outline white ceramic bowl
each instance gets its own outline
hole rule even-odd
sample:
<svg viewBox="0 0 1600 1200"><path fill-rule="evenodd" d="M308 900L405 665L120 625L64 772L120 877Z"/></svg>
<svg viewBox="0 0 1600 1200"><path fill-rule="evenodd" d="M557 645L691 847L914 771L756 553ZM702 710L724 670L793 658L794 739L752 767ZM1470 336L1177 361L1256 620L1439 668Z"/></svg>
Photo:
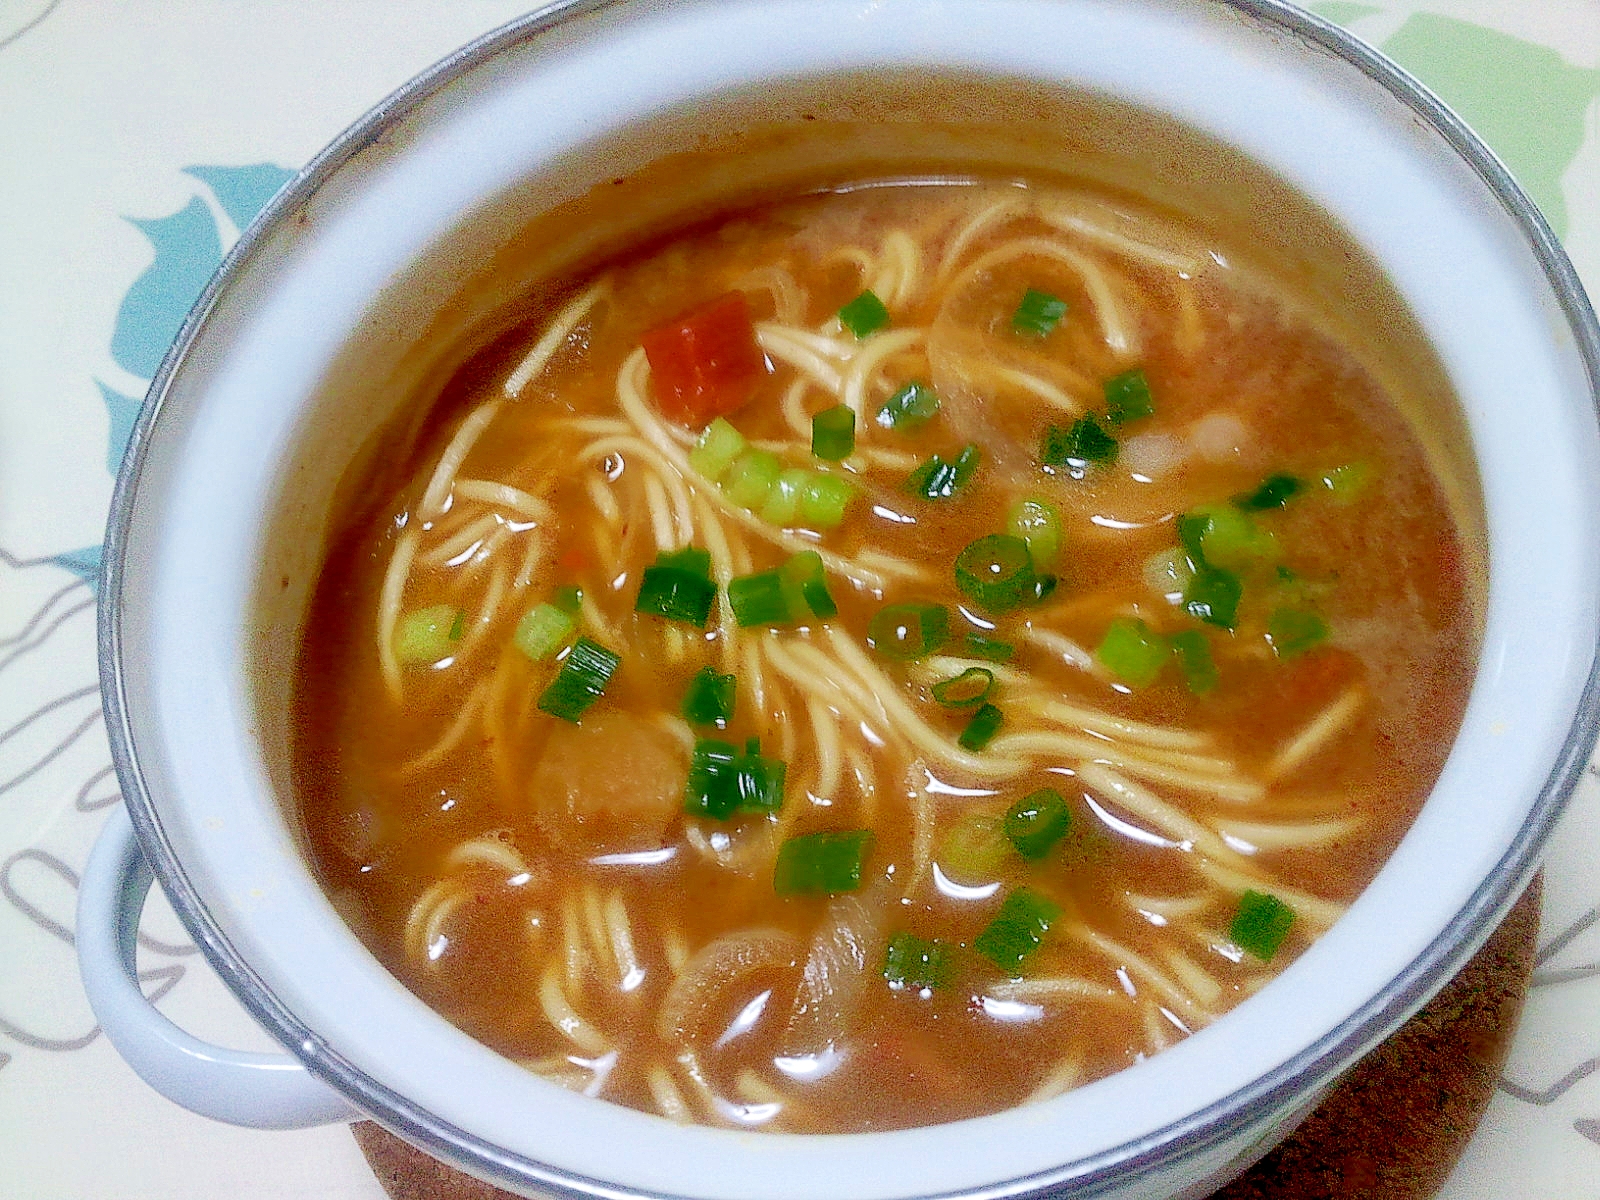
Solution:
<svg viewBox="0 0 1600 1200"><path fill-rule="evenodd" d="M255 1124L295 1125L365 1113L436 1155L526 1195L663 1196L748 1200L1037 1195L1144 1197L1201 1195L1278 1138L1345 1066L1398 1025L1465 961L1518 893L1595 740L1600 453L1595 411L1600 344L1593 313L1550 231L1487 150L1413 80L1330 26L1269 0L642 0L554 5L459 52L385 102L307 168L245 236L199 304L151 389L115 495L102 598L102 666L109 725L132 826L112 825L85 881L79 929L87 983L108 1035L148 1078L198 1111ZM1414 829L1350 913L1256 998L1157 1058L1038 1106L946 1126L870 1135L808 1137L693 1128L567 1093L500 1058L437 1017L382 969L336 916L298 852L283 796L286 668L336 479L399 393L431 369L420 329L473 318L444 303L538 211L693 141L698 122L729 92L774 96L840 70L887 77L936 69L1100 93L1185 122L1260 163L1328 211L1389 273L1453 384L1480 470L1490 578L1482 661L1459 740ZM143 1007L124 970L143 887L141 850L216 969L294 1059L219 1055L182 1037Z"/></svg>

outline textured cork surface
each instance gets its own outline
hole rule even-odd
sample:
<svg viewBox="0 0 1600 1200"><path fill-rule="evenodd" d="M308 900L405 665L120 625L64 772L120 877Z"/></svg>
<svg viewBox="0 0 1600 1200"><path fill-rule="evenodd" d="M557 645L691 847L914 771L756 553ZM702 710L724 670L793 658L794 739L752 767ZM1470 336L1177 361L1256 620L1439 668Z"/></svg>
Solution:
<svg viewBox="0 0 1600 1200"><path fill-rule="evenodd" d="M1493 1093L1511 1043L1533 967L1538 927L1540 886L1537 880L1486 944L1456 978L1411 1021L1353 1069L1329 1097L1285 1142L1211 1200L1426 1200L1436 1194L1472 1134ZM377 1179L393 1200L516 1200L512 1195L445 1166L373 1124L360 1123L352 1130Z"/></svg>

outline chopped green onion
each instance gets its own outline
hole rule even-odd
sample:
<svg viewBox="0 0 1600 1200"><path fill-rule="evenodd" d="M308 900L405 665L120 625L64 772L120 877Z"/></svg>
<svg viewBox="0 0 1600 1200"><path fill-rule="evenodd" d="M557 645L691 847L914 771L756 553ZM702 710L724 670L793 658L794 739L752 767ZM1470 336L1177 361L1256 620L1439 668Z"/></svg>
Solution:
<svg viewBox="0 0 1600 1200"><path fill-rule="evenodd" d="M806 524L819 529L832 529L842 523L849 505L856 495L855 487L845 479L835 475L819 472L810 472L800 493L799 504L800 515Z"/></svg>
<svg viewBox="0 0 1600 1200"><path fill-rule="evenodd" d="M788 527L796 524L800 513L801 499L814 473L802 468L788 468L779 475L758 515L764 523L779 527Z"/></svg>
<svg viewBox="0 0 1600 1200"><path fill-rule="evenodd" d="M1355 462L1336 467L1322 474L1319 481L1322 487L1329 491L1334 499L1342 503L1347 503L1353 500L1363 491L1370 480L1371 472L1370 466L1363 462Z"/></svg>
<svg viewBox="0 0 1600 1200"><path fill-rule="evenodd" d="M1274 610L1269 617L1267 627L1267 638L1280 660L1290 658L1316 647L1329 637L1329 628L1323 619L1313 611L1286 607L1281 607Z"/></svg>
<svg viewBox="0 0 1600 1200"><path fill-rule="evenodd" d="M1012 330L1021 335L1042 339L1050 334L1067 312L1067 303L1050 294L1030 288L1025 292L1011 319Z"/></svg>
<svg viewBox="0 0 1600 1200"><path fill-rule="evenodd" d="M1201 566L1195 572L1183 595L1183 606L1190 615L1206 623L1231 630L1235 627L1238 606L1242 593L1242 585L1237 575L1219 568Z"/></svg>
<svg viewBox="0 0 1600 1200"><path fill-rule="evenodd" d="M838 317L842 325L852 333L859 341L890 325L890 314L882 301L870 289L862 292L838 310Z"/></svg>
<svg viewBox="0 0 1600 1200"><path fill-rule="evenodd" d="M1093 415L1084 415L1076 420L1070 427L1050 426L1045 433L1041 450L1041 463L1052 468L1065 466L1081 468L1093 463L1110 463L1116 459L1119 447L1116 439L1104 430Z"/></svg>
<svg viewBox="0 0 1600 1200"><path fill-rule="evenodd" d="M703 666L691 680L682 707L683 716L691 725L724 729L732 719L736 704L737 680L734 674L721 675L709 666Z"/></svg>
<svg viewBox="0 0 1600 1200"><path fill-rule="evenodd" d="M1251 890L1245 892L1241 898L1229 932L1230 939L1243 950L1262 961L1270 961L1281 946L1295 920L1295 912L1275 896Z"/></svg>
<svg viewBox="0 0 1600 1200"><path fill-rule="evenodd" d="M1055 789L1041 788L1015 803L1006 811L1003 827L1006 836L1020 855L1029 860L1042 859L1069 829L1071 813L1064 799Z"/></svg>
<svg viewBox="0 0 1600 1200"><path fill-rule="evenodd" d="M793 556L778 568L734 578L728 584L728 599L739 627L758 625L791 625L813 616L826 619L836 614L838 608L827 588L824 568L819 554L814 551L805 551Z"/></svg>
<svg viewBox="0 0 1600 1200"><path fill-rule="evenodd" d="M556 677L540 696L537 706L540 710L562 719L574 722L600 697L620 662L618 655L585 637L580 637L574 644Z"/></svg>
<svg viewBox="0 0 1600 1200"><path fill-rule="evenodd" d="M1155 408L1149 384L1142 369L1135 368L1107 380L1104 385L1104 393L1109 419L1114 425L1121 425L1130 421L1146 418L1154 414Z"/></svg>
<svg viewBox="0 0 1600 1200"><path fill-rule="evenodd" d="M1276 559L1279 549L1276 539L1271 532L1258 526L1249 514L1232 505L1217 504L1202 506L1179 517L1177 525L1180 541L1196 560L1196 565L1236 569Z"/></svg>
<svg viewBox="0 0 1600 1200"><path fill-rule="evenodd" d="M958 738L958 743L962 748L971 752L978 752L984 749L996 734L1003 723L1004 717L1002 711L991 703L983 703L974 714Z"/></svg>
<svg viewBox="0 0 1600 1200"><path fill-rule="evenodd" d="M577 622L572 614L553 603L541 603L526 612L519 621L513 634L513 644L533 661L542 661L555 655L568 641L576 630Z"/></svg>
<svg viewBox="0 0 1600 1200"><path fill-rule="evenodd" d="M1008 519L1008 532L1025 543L1034 567L1041 570L1049 567L1059 554L1062 537L1061 519L1058 511L1054 505L1039 499L1022 499L1012 506Z"/></svg>
<svg viewBox="0 0 1600 1200"><path fill-rule="evenodd" d="M736 782L739 799L738 810L746 812L775 812L782 807L787 764L781 759L760 754L759 739L748 739L744 753L736 761Z"/></svg>
<svg viewBox="0 0 1600 1200"><path fill-rule="evenodd" d="M716 481L747 448L746 440L725 418L717 417L707 426L689 453L689 462L692 469L708 480Z"/></svg>
<svg viewBox="0 0 1600 1200"><path fill-rule="evenodd" d="M911 661L923 658L939 649L947 642L949 633L949 614L943 606L929 603L898 603L879 610L869 621L867 639L869 646L882 656L895 661Z"/></svg>
<svg viewBox="0 0 1600 1200"><path fill-rule="evenodd" d="M844 405L835 405L813 415L811 445L813 455L821 459L837 462L847 457L855 449L855 412Z"/></svg>
<svg viewBox="0 0 1600 1200"><path fill-rule="evenodd" d="M964 487L978 467L981 455L976 445L967 445L954 458L948 460L937 453L912 471L904 486L904 491L930 500L950 498Z"/></svg>
<svg viewBox="0 0 1600 1200"><path fill-rule="evenodd" d="M1061 908L1047 897L1025 888L1018 888L1007 896L995 918L974 940L973 948L1000 969L1014 975L1042 944L1045 936L1061 915Z"/></svg>
<svg viewBox="0 0 1600 1200"><path fill-rule="evenodd" d="M991 613L1003 613L1039 598L1034 588L1037 579L1028 545L1021 538L1002 534L990 534L976 539L961 551L954 564L955 582L964 596Z"/></svg>
<svg viewBox="0 0 1600 1200"><path fill-rule="evenodd" d="M909 431L923 425L939 411L940 403L938 396L930 385L917 381L913 381L906 384L887 400L876 415L876 423L884 428L902 431Z"/></svg>
<svg viewBox="0 0 1600 1200"><path fill-rule="evenodd" d="M697 628L705 628L718 589L709 575L710 556L707 551L692 546L676 552L659 554L654 564L644 569L635 607L636 612L684 623Z"/></svg>
<svg viewBox="0 0 1600 1200"><path fill-rule="evenodd" d="M582 603L583 593L579 587L572 585L567 585L556 588L552 594L550 603L565 612L575 616L580 612Z"/></svg>
<svg viewBox="0 0 1600 1200"><path fill-rule="evenodd" d="M779 572L774 569L731 579L727 588L727 596L737 624L741 627L760 625L788 625L794 621L789 598L785 591Z"/></svg>
<svg viewBox="0 0 1600 1200"><path fill-rule="evenodd" d="M1235 498L1235 505L1248 511L1262 511L1284 507L1288 501L1302 490L1303 486L1300 480L1287 474L1275 474L1270 476L1254 491Z"/></svg>
<svg viewBox="0 0 1600 1200"><path fill-rule="evenodd" d="M1149 587L1164 598L1174 601L1179 600L1191 581L1195 570L1195 560L1191 552L1182 546L1165 548L1145 560L1142 569L1142 576Z"/></svg>
<svg viewBox="0 0 1600 1200"><path fill-rule="evenodd" d="M931 689L932 696L937 703L949 708L967 708L983 703L994 688L995 674L986 668L972 667L966 669L956 676L934 684Z"/></svg>
<svg viewBox="0 0 1600 1200"><path fill-rule="evenodd" d="M407 665L431 664L448 657L460 635L458 625L462 618L462 610L450 605L434 605L407 613L399 621L395 635L395 653L400 662Z"/></svg>
<svg viewBox="0 0 1600 1200"><path fill-rule="evenodd" d="M790 590L790 606L798 620L803 614L801 606L812 615L825 620L837 615L837 605L827 588L826 569L818 551L803 551L794 555L779 568L781 582Z"/></svg>
<svg viewBox="0 0 1600 1200"><path fill-rule="evenodd" d="M1218 686L1219 677L1209 646L1203 633L1191 629L1177 633L1169 639L1174 656L1190 693L1197 696L1208 694Z"/></svg>
<svg viewBox="0 0 1600 1200"><path fill-rule="evenodd" d="M779 850L774 875L774 889L780 895L815 893L836 894L854 891L860 888L865 861L874 843L871 830L849 831L828 831L788 838Z"/></svg>
<svg viewBox="0 0 1600 1200"><path fill-rule="evenodd" d="M723 821L739 812L774 812L782 806L786 767L782 760L761 755L758 740L751 739L742 753L728 742L702 737L695 742L684 793L683 808L689 814Z"/></svg>
<svg viewBox="0 0 1600 1200"><path fill-rule="evenodd" d="M1165 638L1151 630L1143 620L1127 617L1118 617L1111 622L1095 654L1095 658L1120 681L1136 688L1148 687L1158 679L1171 654L1171 649Z"/></svg>
<svg viewBox="0 0 1600 1200"><path fill-rule="evenodd" d="M771 452L758 449L749 449L739 456L727 470L720 481L721 488L733 504L749 511L758 511L764 505L783 470L781 461Z"/></svg>
<svg viewBox="0 0 1600 1200"><path fill-rule="evenodd" d="M966 652L974 656L993 662L1008 662L1015 655L1015 647L1010 643L975 632L968 632L963 640L963 646Z"/></svg>
<svg viewBox="0 0 1600 1200"><path fill-rule="evenodd" d="M926 940L904 931L892 935L888 942L883 973L891 988L920 991L937 989L947 986L953 972L954 964L950 945L937 939Z"/></svg>
<svg viewBox="0 0 1600 1200"><path fill-rule="evenodd" d="M994 880L1013 849L1005 835L1003 818L993 813L977 811L968 814L953 825L943 841L937 856L940 865L949 873L970 884Z"/></svg>

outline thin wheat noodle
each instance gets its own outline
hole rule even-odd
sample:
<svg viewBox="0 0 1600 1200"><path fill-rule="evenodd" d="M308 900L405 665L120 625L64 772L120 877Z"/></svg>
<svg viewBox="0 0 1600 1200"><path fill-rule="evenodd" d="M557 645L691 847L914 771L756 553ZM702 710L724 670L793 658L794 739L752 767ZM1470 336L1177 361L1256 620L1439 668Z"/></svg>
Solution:
<svg viewBox="0 0 1600 1200"><path fill-rule="evenodd" d="M491 400L482 404L464 420L439 460L417 507L417 516L424 521L430 520L443 511L446 499L450 496L452 484L462 464L479 438L498 413L503 401Z"/></svg>
<svg viewBox="0 0 1600 1200"><path fill-rule="evenodd" d="M503 384L503 393L509 399L516 399L529 383L539 376L588 313L610 290L609 280L603 277L582 291L567 304Z"/></svg>

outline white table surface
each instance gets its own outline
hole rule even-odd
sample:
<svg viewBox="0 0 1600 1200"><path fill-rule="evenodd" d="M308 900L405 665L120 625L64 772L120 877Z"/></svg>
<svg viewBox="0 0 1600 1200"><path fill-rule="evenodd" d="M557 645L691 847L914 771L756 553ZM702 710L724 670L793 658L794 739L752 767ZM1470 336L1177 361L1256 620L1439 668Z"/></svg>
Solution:
<svg viewBox="0 0 1600 1200"><path fill-rule="evenodd" d="M93 572L121 444L162 349L213 265L273 187L378 99L441 55L520 12L514 0L0 0L0 1200L282 1200L381 1200L382 1195L344 1126L290 1134L241 1131L192 1116L147 1089L99 1036L78 982L71 944L75 882L107 809L120 801L98 710L93 629ZM1415 71L1481 131L1543 206L1593 293L1600 294L1600 0L1439 0L1429 3L1331 1L1316 7ZM1600 786L1591 770L1547 855L1542 962L1499 1094L1443 1195L1446 1200L1594 1200L1600 1190ZM163 1010L196 1032L250 1048L266 1047L158 901L147 916L146 988L164 991Z"/></svg>

